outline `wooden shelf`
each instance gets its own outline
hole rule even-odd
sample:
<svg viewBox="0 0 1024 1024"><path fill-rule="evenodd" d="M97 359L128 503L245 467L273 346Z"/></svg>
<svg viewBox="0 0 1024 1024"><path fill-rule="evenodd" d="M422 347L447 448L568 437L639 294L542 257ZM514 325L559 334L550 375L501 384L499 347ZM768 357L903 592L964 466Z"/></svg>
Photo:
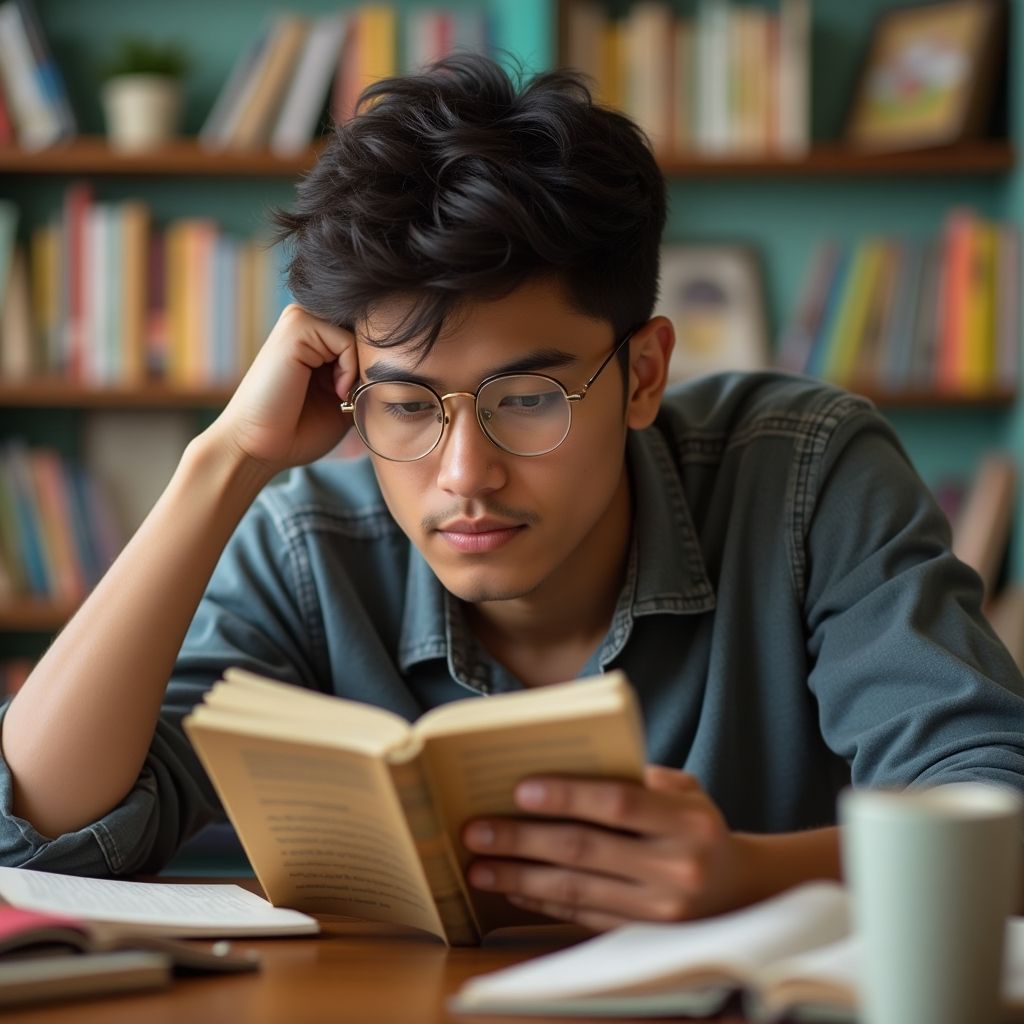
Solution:
<svg viewBox="0 0 1024 1024"><path fill-rule="evenodd" d="M0 408L96 408L115 409L160 408L206 409L223 407L233 393L234 387L216 386L189 389L157 383L134 386L98 387L57 379L28 381L17 383L0 383Z"/></svg>
<svg viewBox="0 0 1024 1024"><path fill-rule="evenodd" d="M985 140L946 148L899 153L860 152L838 143L816 144L807 154L795 157L776 155L725 155L720 157L696 154L659 154L659 164L669 177L807 177L951 175L980 175L1005 173L1015 165L1015 150L1007 140ZM196 176L201 177L293 177L306 171L314 164L319 148L312 146L295 157L283 158L265 150L246 152L204 149L195 139L182 139L150 152L134 154L111 150L103 137L83 136L47 149L29 152L16 147L0 147L0 174Z"/></svg>
<svg viewBox="0 0 1024 1024"><path fill-rule="evenodd" d="M77 607L76 603L60 602L28 597L23 597L0 603L0 631L15 632L56 632L70 619Z"/></svg>
<svg viewBox="0 0 1024 1024"><path fill-rule="evenodd" d="M838 177L1001 174L1010 171L1015 165L1015 149L1006 140L986 140L947 148L898 153L879 153L861 152L840 144L818 144L804 155L794 157L757 155L748 157L732 155L717 157L693 154L660 154L658 162L668 177Z"/></svg>
<svg viewBox="0 0 1024 1024"><path fill-rule="evenodd" d="M317 148L311 147L294 157L280 157L266 150L248 152L205 149L194 138L180 139L154 150L141 153L128 153L111 150L104 137L82 136L45 149L29 151L16 147L0 147L0 173L8 174L193 176L226 177L292 177L309 169L315 161Z"/></svg>
<svg viewBox="0 0 1024 1024"><path fill-rule="evenodd" d="M869 399L881 408L894 410L901 409L942 409L961 408L965 409L1004 408L1012 406L1018 397L1016 391L1011 389L1002 389L973 393L944 393L933 391L912 391L888 392L852 387L851 390Z"/></svg>

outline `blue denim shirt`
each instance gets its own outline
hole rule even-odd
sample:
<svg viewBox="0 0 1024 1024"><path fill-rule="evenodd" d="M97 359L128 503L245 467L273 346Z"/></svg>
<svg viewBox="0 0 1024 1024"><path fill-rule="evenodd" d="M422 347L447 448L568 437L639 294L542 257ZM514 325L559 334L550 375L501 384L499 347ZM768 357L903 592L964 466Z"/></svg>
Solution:
<svg viewBox="0 0 1024 1024"><path fill-rule="evenodd" d="M626 579L608 633L582 672L623 668L636 688L645 718L650 761L695 772L735 830L783 831L833 823L836 793L844 785L901 785L980 777L1024 788L1024 681L982 617L979 579L949 553L950 529L884 420L862 399L798 377L730 374L687 384L667 396L655 425L631 435L627 449L635 518ZM228 665L239 665L315 689L384 706L411 720L442 702L518 689L522 684L477 644L459 607L396 525L381 497L369 460L320 462L265 490L241 523L223 554L184 643L145 766L135 788L103 820L49 841L12 813L10 775L0 770L0 863L101 876L156 870L201 825L223 812L179 725L182 718Z"/></svg>

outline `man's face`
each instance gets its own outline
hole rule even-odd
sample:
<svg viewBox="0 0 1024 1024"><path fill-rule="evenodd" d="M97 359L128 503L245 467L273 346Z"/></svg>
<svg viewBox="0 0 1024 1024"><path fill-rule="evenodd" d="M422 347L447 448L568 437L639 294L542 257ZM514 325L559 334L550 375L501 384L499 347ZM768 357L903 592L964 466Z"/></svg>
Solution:
<svg viewBox="0 0 1024 1024"><path fill-rule="evenodd" d="M457 396L444 402L450 421L437 448L420 460L398 464L371 454L384 497L392 515L449 592L472 604L538 595L555 574L587 566L592 575L596 560L607 560L610 570L620 564L629 526L624 455L625 428L620 363L611 361L582 402L572 403L572 426L561 446L542 456L526 457L505 453L484 435L476 419L472 399ZM440 394L475 391L484 378L512 367L547 374L573 392L592 376L616 342L610 325L570 310L554 282L528 283L506 298L471 305L421 362L412 347L376 348L359 335L358 356L363 381L372 366L374 379L412 376L431 385ZM397 307L377 310L368 320L369 337L383 337L403 311Z"/></svg>

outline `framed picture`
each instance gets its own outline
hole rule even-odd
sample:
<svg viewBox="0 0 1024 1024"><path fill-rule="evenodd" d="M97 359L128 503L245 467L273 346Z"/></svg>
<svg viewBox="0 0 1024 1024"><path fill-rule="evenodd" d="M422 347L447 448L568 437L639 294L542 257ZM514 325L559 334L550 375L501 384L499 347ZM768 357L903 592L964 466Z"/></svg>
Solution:
<svg viewBox="0 0 1024 1024"><path fill-rule="evenodd" d="M664 247L662 251L659 299L656 314L668 317L674 323L676 340L669 368L670 383L709 373L725 370L751 370L766 367L769 361L766 315L761 271L756 252L750 246L694 244Z"/></svg>
<svg viewBox="0 0 1024 1024"><path fill-rule="evenodd" d="M943 146L983 135L989 120L999 64L1004 9L1002 0L945 0L936 3L891 9L881 14L875 25L847 120L846 139L851 144L863 149L894 150Z"/></svg>

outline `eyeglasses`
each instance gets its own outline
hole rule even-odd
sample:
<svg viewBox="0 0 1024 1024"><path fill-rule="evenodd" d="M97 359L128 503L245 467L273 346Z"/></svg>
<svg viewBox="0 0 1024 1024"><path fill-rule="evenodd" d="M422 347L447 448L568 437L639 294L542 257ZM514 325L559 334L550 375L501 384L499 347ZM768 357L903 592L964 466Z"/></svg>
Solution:
<svg viewBox="0 0 1024 1024"><path fill-rule="evenodd" d="M592 376L576 392L569 392L560 382L544 374L511 372L492 375L480 383L475 392L455 392L441 395L426 384L393 380L372 381L358 385L340 405L342 412L351 412L357 431L368 448L382 458L402 463L422 459L436 449L451 418L443 403L458 396L473 399L477 421L485 436L503 452L531 458L549 453L563 443L571 427L573 403L582 401L607 365L636 332L631 330L617 343Z"/></svg>

